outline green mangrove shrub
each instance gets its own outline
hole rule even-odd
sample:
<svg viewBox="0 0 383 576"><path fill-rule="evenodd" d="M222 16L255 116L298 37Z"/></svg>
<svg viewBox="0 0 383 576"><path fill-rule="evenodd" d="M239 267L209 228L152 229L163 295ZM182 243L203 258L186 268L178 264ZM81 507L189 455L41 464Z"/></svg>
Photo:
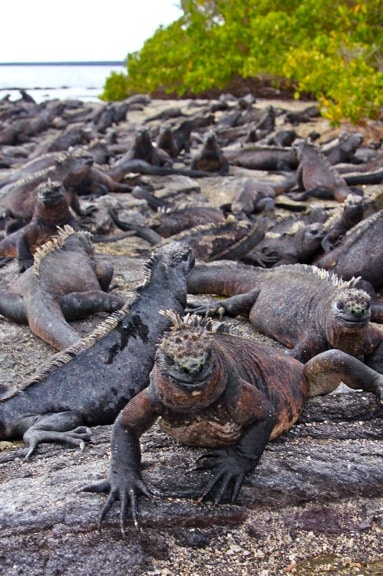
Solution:
<svg viewBox="0 0 383 576"><path fill-rule="evenodd" d="M293 88L297 99L304 93L310 93L318 100L322 113L334 123L346 120L356 123L364 117L377 118L382 108L383 62L382 44L383 34L383 13L380 0L298 0L257 0L181 0L182 16L168 27L160 27L139 51L127 55L127 74L112 73L106 80L102 96L103 100L120 100L136 92L160 93L180 96L196 96L212 89L225 90L235 78L249 79L266 75L273 78L276 87L282 83Z"/></svg>

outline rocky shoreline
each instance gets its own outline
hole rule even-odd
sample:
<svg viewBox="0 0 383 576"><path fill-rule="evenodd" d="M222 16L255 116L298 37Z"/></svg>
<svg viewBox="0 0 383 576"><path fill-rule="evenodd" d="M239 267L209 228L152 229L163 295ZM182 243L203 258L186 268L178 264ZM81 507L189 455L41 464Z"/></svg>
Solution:
<svg viewBox="0 0 383 576"><path fill-rule="evenodd" d="M174 442L156 425L142 437L144 477L165 495L152 501L140 498L141 533L128 522L126 539L119 534L117 506L108 517L99 533L97 521L105 496L82 492L84 485L104 479L107 473L110 453L110 426L94 427L92 441L83 452L65 446L43 444L31 461L24 460L25 448L21 442L0 442L0 574L7 576L67 575L86 576L102 571L103 575L208 576L219 573L223 576L236 575L279 576L284 574L383 575L382 537L383 523L382 408L371 394L357 393L340 393L310 400L295 427L268 446L255 472L247 479L236 505L199 503L198 496L206 482L206 474L191 470L200 450L184 447ZM203 202L218 207L234 199L238 178L261 173L232 166L228 175L194 179L183 176L132 176L132 183L138 179L151 184L157 197L169 200ZM28 328L1 318L0 383L10 382L17 386L54 353L53 349L33 335ZM128 299L143 277L143 263L152 247L143 238L133 237L96 245L97 258L108 258L114 265L114 292ZM95 205L97 209L92 231L118 232L107 219L107 209L116 205L124 216L140 209L145 216L146 202L124 193L109 193L97 198L80 198L83 206ZM186 114L191 102L154 100L142 107L128 110L127 119L116 128L120 141L130 142L134 131L152 117L177 105ZM295 128L302 138L316 129L325 141L339 134L326 121L317 118ZM56 118L55 125L24 144L31 154L64 128ZM7 288L18 276L17 263L13 261L0 269L0 288ZM269 105L303 111L308 102L260 100L255 105L265 109ZM106 314L100 314L74 323L80 334L87 335ZM269 341L266 337L256 334L245 320L230 321L261 341ZM382 187L372 185L364 192L378 198ZM375 137L376 125L364 129L366 139ZM18 163L0 171L3 179ZM326 207L334 207L336 202L326 200Z"/></svg>

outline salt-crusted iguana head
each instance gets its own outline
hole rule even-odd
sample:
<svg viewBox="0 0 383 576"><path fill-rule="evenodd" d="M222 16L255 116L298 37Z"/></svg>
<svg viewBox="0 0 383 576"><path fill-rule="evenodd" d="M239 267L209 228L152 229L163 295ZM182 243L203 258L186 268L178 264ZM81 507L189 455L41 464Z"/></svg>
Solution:
<svg viewBox="0 0 383 576"><path fill-rule="evenodd" d="M181 411L194 407L202 408L210 404L222 394L224 386L223 379L219 378L220 371L216 361L216 352L213 345L213 337L196 318L189 323L173 313L165 310L164 315L174 321L172 330L163 337L157 348L155 366L152 376L151 383L155 389L156 393L164 405L176 411Z"/></svg>
<svg viewBox="0 0 383 576"><path fill-rule="evenodd" d="M370 310L370 297L365 291L354 288L346 288L337 292L332 302L331 309L335 322L335 326L339 326L339 328L343 330L348 328L352 330L363 328L369 322L371 313Z"/></svg>

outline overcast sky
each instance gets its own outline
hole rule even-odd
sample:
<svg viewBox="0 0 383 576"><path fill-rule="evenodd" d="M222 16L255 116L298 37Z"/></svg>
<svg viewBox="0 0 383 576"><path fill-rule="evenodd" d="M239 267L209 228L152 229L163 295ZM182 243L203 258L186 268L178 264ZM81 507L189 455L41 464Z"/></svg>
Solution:
<svg viewBox="0 0 383 576"><path fill-rule="evenodd" d="M27 62L46 61L50 62L67 61L124 60L128 52L139 50L146 39L150 37L160 25L166 26L179 17L182 13L177 7L179 0L62 0L57 2L50 0L3 0L1 14L2 25L0 36L0 62Z"/></svg>

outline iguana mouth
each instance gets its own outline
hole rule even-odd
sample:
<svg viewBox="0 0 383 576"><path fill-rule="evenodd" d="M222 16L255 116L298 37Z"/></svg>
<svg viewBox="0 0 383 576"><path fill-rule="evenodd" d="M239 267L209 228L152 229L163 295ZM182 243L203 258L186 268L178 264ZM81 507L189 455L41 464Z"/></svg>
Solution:
<svg viewBox="0 0 383 576"><path fill-rule="evenodd" d="M188 374L175 368L169 369L168 376L173 380L176 385L185 390L193 391L194 390L202 390L211 376L214 368L211 364L210 366L205 366L199 371Z"/></svg>
<svg viewBox="0 0 383 576"><path fill-rule="evenodd" d="M370 314L366 312L363 315L350 317L350 316L347 317L340 315L337 317L343 324L353 326L363 326L367 324L369 322L370 318Z"/></svg>

